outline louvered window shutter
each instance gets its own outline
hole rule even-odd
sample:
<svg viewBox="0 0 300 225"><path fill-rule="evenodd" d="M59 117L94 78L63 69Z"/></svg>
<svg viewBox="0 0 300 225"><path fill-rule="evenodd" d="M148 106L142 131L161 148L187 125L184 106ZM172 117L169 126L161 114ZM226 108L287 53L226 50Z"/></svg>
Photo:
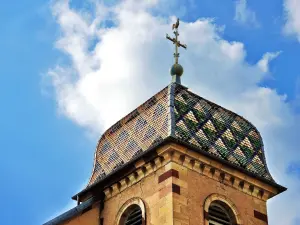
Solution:
<svg viewBox="0 0 300 225"><path fill-rule="evenodd" d="M218 205L212 204L209 208L208 219L209 217L209 225L232 225L231 219L230 218L228 214L224 208Z"/></svg>
<svg viewBox="0 0 300 225"><path fill-rule="evenodd" d="M138 207L136 207L128 216L126 220L125 225L142 225L142 212L140 208Z"/></svg>

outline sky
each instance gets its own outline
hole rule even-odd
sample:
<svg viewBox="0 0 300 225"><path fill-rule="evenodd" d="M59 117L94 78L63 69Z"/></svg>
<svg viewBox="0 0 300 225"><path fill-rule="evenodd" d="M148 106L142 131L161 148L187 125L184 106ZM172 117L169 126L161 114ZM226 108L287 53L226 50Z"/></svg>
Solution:
<svg viewBox="0 0 300 225"><path fill-rule="evenodd" d="M182 83L199 95L239 114L252 122L258 129L263 137L268 167L275 180L289 190L267 201L270 225L300 225L300 151L300 64L300 0L266 0L262 1L232 0L121 0L51 0L3 1L0 7L0 101L2 106L0 121L1 162L0 167L1 186L0 197L2 203L0 207L1 223L8 225L37 225L45 222L76 205L70 198L85 187L92 172L94 151L101 134L109 127L170 83L169 69L173 62L173 46L165 37L166 33L172 35L171 25L180 17L180 41L188 45L187 50L181 49L179 61L184 68Z"/></svg>

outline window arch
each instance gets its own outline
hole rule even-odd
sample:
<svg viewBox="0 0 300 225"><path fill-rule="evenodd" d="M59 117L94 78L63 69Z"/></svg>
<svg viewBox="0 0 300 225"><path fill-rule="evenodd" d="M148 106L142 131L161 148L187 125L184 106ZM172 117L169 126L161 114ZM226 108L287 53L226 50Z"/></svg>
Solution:
<svg viewBox="0 0 300 225"><path fill-rule="evenodd" d="M116 219L115 225L145 225L145 208L144 204L142 200L138 198L134 198L125 202L119 211L117 216Z"/></svg>
<svg viewBox="0 0 300 225"><path fill-rule="evenodd" d="M239 214L236 207L229 199L224 196L217 194L212 194L205 200L204 209L204 213L205 225L242 225L242 222Z"/></svg>

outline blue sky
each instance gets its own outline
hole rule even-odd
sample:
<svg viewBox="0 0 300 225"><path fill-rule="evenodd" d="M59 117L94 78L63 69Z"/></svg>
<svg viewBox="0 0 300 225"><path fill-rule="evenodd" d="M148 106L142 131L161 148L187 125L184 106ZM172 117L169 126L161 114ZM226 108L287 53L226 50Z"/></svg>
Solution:
<svg viewBox="0 0 300 225"><path fill-rule="evenodd" d="M37 0L20 1L12 0L1 3L0 11L1 46L0 57L0 100L2 107L0 122L0 135L2 159L0 166L1 187L0 198L2 202L1 217L4 225L33 225L42 223L72 206L71 196L81 190L87 182L92 170L94 149L101 134L110 125L167 85L170 79L167 71L172 63L172 47L164 38L166 32L171 33L170 25L177 15L182 21L181 37L188 46L186 53L181 50L181 61L186 70L182 82L198 94L239 113L254 123L261 132L265 141L267 160L271 171L277 182L288 187L289 191L271 200L268 206L272 224L281 224L276 216L280 209L276 205L289 205L299 206L300 198L295 192L300 186L300 155L298 150L300 117L300 67L298 61L300 57L300 21L300 5L294 0L237 1L223 0L151 1L141 4L132 4L133 0L120 3L116 1L52 1L48 2ZM296 208L292 213L286 212L287 224L299 224Z"/></svg>

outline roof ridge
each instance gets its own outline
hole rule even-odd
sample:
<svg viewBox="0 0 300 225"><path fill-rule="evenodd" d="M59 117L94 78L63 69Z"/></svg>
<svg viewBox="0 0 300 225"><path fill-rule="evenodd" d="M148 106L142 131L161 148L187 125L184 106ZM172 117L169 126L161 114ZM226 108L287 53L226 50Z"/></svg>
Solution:
<svg viewBox="0 0 300 225"><path fill-rule="evenodd" d="M168 121L169 122L168 127L169 128L168 132L168 136L176 137L175 136L175 121L174 116L175 118L174 111L174 103L175 87L176 83L171 83L168 88L168 106L169 110Z"/></svg>

